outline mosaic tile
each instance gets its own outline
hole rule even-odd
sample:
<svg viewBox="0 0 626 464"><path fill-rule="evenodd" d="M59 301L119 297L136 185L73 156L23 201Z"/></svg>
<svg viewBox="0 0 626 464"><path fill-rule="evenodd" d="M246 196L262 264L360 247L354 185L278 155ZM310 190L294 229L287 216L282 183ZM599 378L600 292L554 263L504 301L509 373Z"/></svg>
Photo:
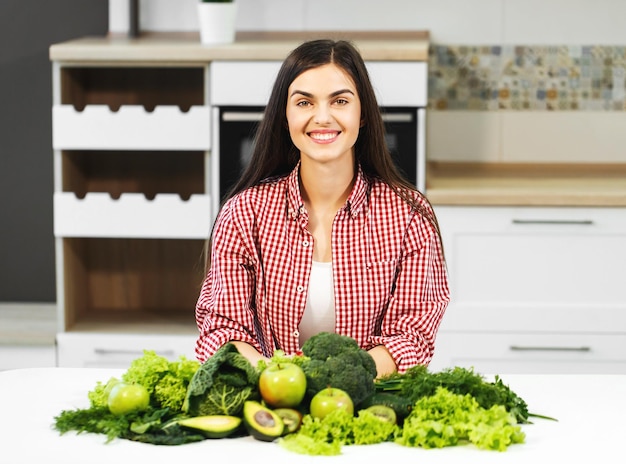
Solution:
<svg viewBox="0 0 626 464"><path fill-rule="evenodd" d="M564 111L581 110L604 111L626 111L626 46L620 46L557 45L547 46L501 45L487 46L461 45L457 46L433 44L429 51L429 108L436 110L544 110Z"/></svg>

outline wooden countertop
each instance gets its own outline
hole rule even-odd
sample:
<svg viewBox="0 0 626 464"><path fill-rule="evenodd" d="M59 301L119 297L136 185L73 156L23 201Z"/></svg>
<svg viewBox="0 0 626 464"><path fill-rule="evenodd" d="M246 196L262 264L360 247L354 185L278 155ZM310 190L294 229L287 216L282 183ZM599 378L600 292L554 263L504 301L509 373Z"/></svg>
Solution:
<svg viewBox="0 0 626 464"><path fill-rule="evenodd" d="M305 40L317 38L352 39L366 61L424 61L428 60L429 33L425 31L300 31L269 32L242 31L237 33L235 42L231 44L209 45L200 44L199 33L145 33L138 38L112 35L105 37L86 37L52 45L49 50L49 58L53 61L89 63L116 62L164 63L193 65L216 60L283 60L291 50Z"/></svg>
<svg viewBox="0 0 626 464"><path fill-rule="evenodd" d="M626 164L527 164L449 163L429 162L427 170L426 194L433 205L498 206L575 206L622 207L626 206Z"/></svg>

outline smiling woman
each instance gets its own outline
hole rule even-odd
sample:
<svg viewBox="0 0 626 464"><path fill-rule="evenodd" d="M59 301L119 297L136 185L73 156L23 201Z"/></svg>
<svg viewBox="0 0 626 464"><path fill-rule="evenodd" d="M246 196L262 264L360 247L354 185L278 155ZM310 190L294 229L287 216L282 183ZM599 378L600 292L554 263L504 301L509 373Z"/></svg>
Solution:
<svg viewBox="0 0 626 464"><path fill-rule="evenodd" d="M378 376L418 364L428 364L433 354L435 336L450 297L438 224L430 203L398 170L388 149L381 112L363 58L350 42L321 39L305 42L291 52L281 66L256 135L254 150L244 172L226 196L214 225L207 262L207 272L195 311L200 334L195 351L202 362L231 340L252 363L271 357L275 350L282 350L288 355L298 353L307 336L328 330L328 321L335 321L331 331L351 337L375 359ZM327 274L311 273L313 266L326 263ZM332 296L329 309L327 300L314 297L330 290Z"/></svg>

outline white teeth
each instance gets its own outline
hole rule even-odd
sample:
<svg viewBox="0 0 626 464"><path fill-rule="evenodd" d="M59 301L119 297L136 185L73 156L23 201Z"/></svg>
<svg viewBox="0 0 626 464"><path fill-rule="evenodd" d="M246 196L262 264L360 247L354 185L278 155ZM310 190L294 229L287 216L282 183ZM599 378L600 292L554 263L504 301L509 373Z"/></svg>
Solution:
<svg viewBox="0 0 626 464"><path fill-rule="evenodd" d="M329 140L336 137L337 133L311 133L310 136L315 139L322 140Z"/></svg>

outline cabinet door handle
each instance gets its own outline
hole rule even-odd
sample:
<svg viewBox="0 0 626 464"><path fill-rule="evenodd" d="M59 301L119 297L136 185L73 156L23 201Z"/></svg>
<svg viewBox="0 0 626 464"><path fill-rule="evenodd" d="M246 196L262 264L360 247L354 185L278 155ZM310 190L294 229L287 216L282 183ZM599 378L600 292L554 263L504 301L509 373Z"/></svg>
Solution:
<svg viewBox="0 0 626 464"><path fill-rule="evenodd" d="M558 351L565 352L563 351L572 352L590 352L592 347L586 346L573 347L561 346L521 346L513 345L509 347L511 351Z"/></svg>
<svg viewBox="0 0 626 464"><path fill-rule="evenodd" d="M512 222L513 224L526 225L594 225L592 220L554 220L546 219L548 220L536 219L513 219Z"/></svg>
<svg viewBox="0 0 626 464"><path fill-rule="evenodd" d="M135 350L113 349L99 348L95 348L94 353L98 355L108 356L113 355L124 355L143 356L143 350ZM174 350L164 350L162 351L155 351L156 354L162 356L166 357L175 355Z"/></svg>

